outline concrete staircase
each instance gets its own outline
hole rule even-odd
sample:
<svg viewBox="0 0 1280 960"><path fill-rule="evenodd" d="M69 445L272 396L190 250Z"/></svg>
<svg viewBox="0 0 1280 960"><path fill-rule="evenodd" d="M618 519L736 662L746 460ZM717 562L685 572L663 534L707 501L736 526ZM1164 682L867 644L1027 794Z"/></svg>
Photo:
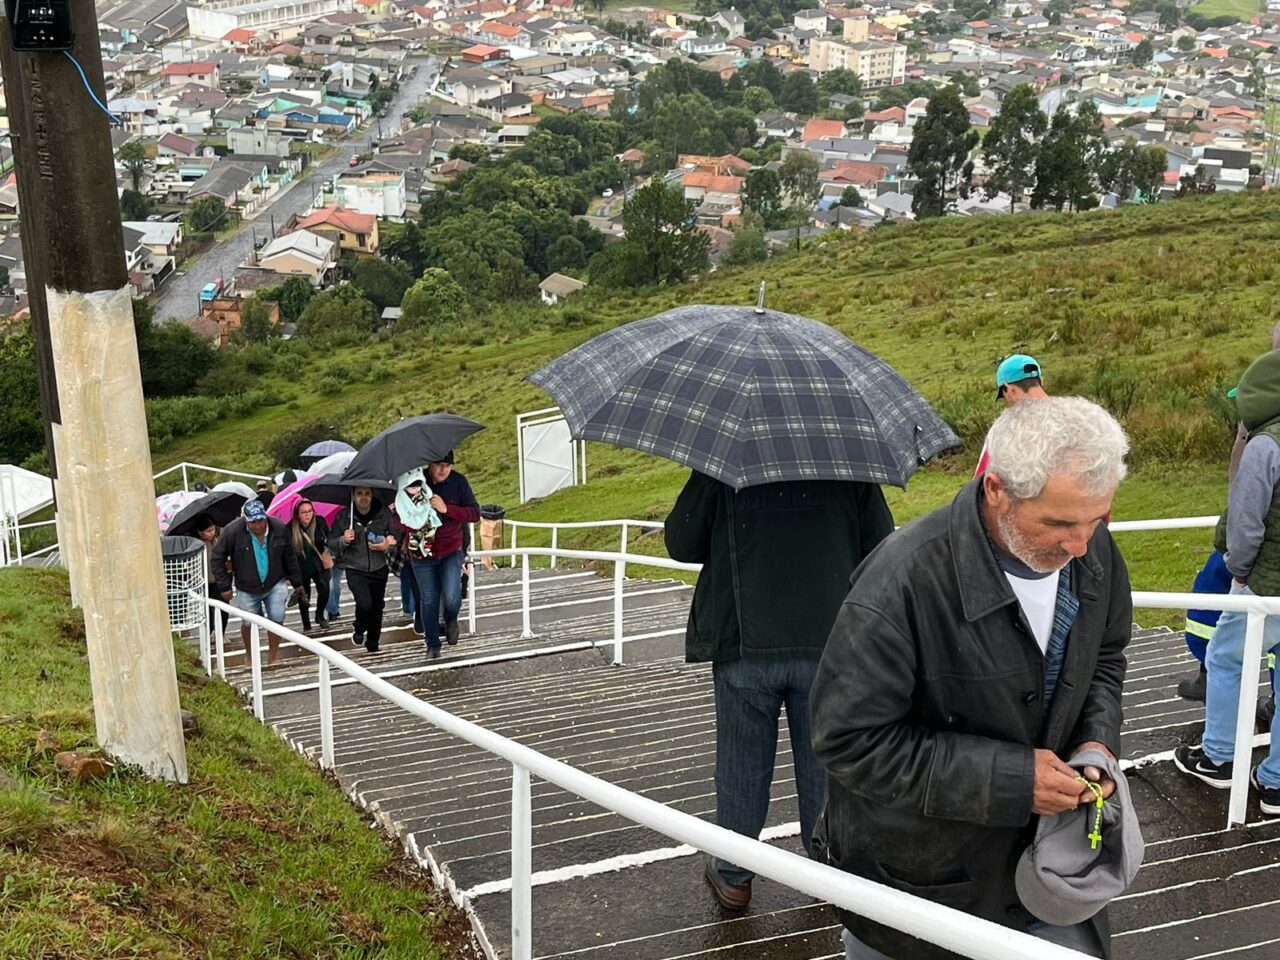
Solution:
<svg viewBox="0 0 1280 960"><path fill-rule="evenodd" d="M612 582L578 571L537 571L532 584L534 638L521 637L520 584L514 570L479 571L478 632L428 663L420 640L404 625L388 631L378 654L351 648L349 624L335 623L328 642L394 682L438 706L626 788L710 820L714 819L714 712L709 668L683 663L683 629L693 591L676 581L627 580L626 662L612 667ZM1135 887L1112 907L1116 954L1122 960L1277 960L1280 951L1280 821L1261 820L1253 807L1248 828L1224 831L1226 796L1179 775L1163 755L1178 743L1198 738L1203 707L1178 699L1173 686L1193 669L1180 632L1135 629L1126 691L1125 757L1140 763L1129 775L1148 845L1146 862ZM735 918L716 909L702 882L700 854L537 780L533 786L534 956L611 960L811 960L843 957L831 908L768 881L757 881L750 913ZM494 957L506 957L509 945L510 767L347 684L334 689L336 774L339 783L439 879L469 911L481 941ZM288 646L265 680L267 722L301 751L319 756L315 660ZM794 782L784 721L766 840L800 852ZM238 654L229 660L228 680L247 689L247 673Z"/></svg>

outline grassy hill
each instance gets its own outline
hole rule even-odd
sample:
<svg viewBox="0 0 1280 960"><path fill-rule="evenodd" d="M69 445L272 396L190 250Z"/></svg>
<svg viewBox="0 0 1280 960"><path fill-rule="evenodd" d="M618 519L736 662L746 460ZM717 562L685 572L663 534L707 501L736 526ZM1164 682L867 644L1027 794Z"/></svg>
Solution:
<svg viewBox="0 0 1280 960"><path fill-rule="evenodd" d="M1280 197L1252 194L1203 198L1113 212L944 220L880 227L865 235L844 235L758 267L718 271L700 283L611 297L590 290L562 308L511 306L444 336L401 334L390 340L329 352L288 344L290 376L268 374L264 383L289 401L170 444L155 454L157 468L182 459L267 470L266 442L281 430L319 420L342 423L356 440L371 435L402 414L448 409L479 419L490 428L466 444L459 457L481 500L516 506L514 414L548 404L545 394L521 379L538 366L606 328L691 302L753 304L760 279L768 281L768 306L827 321L895 366L938 408L967 443L963 453L926 469L891 501L900 522L946 501L971 471L985 430L998 411L991 379L997 358L1020 349L1041 359L1051 392L1091 395L1119 416L1133 439L1132 474L1117 496L1116 518L1216 513L1225 500L1225 464L1232 432L1231 411L1222 395L1254 357L1268 347L1280 291ZM594 444L588 451L589 484L509 512L529 520L664 516L687 471L655 458ZM1123 544L1135 568L1134 584L1151 589L1184 588L1203 557L1207 534L1127 534ZM605 540L584 534L581 544Z"/></svg>

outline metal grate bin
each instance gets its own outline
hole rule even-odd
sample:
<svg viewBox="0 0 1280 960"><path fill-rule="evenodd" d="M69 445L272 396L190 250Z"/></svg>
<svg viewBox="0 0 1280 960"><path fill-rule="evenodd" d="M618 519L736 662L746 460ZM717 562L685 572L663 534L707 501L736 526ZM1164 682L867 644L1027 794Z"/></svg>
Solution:
<svg viewBox="0 0 1280 960"><path fill-rule="evenodd" d="M180 536L163 536L161 540L163 565L171 630L176 633L199 628L207 623L207 609L204 602L207 591L207 568L204 543L196 538Z"/></svg>

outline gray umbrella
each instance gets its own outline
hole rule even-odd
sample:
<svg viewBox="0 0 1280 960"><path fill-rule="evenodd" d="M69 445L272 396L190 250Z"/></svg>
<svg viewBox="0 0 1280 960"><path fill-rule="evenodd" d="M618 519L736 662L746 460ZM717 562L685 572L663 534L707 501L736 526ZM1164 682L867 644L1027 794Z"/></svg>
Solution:
<svg viewBox="0 0 1280 960"><path fill-rule="evenodd" d="M563 411L573 436L653 453L705 473L737 488L778 481L825 479L875 482L903 486L921 463L940 452L960 445L960 440L920 395L887 364L828 325L803 317L750 307L697 305L680 308L600 334L527 378L551 395Z"/></svg>
<svg viewBox="0 0 1280 960"><path fill-rule="evenodd" d="M336 439L327 439L312 444L299 454L301 458L310 459L320 459L334 454L351 452L355 452L356 448L347 442Z"/></svg>

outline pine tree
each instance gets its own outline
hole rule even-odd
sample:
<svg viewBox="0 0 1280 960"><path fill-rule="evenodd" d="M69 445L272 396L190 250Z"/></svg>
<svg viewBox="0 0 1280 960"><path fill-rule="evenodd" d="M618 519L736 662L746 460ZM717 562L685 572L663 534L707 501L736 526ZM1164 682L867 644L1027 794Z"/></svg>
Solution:
<svg viewBox="0 0 1280 960"><path fill-rule="evenodd" d="M985 190L989 199L1002 191L1011 195L1011 212L1028 189L1035 183L1035 170L1041 139L1048 127L1048 118L1040 108L1034 89L1030 85L1020 84L1007 94L983 142L985 162L989 172Z"/></svg>
<svg viewBox="0 0 1280 960"><path fill-rule="evenodd" d="M978 141L978 133L971 129L968 111L955 88L945 87L936 92L930 100L925 116L917 123L908 156L909 170L918 180L911 207L918 218L944 215L955 197L968 196L973 169L970 155Z"/></svg>

